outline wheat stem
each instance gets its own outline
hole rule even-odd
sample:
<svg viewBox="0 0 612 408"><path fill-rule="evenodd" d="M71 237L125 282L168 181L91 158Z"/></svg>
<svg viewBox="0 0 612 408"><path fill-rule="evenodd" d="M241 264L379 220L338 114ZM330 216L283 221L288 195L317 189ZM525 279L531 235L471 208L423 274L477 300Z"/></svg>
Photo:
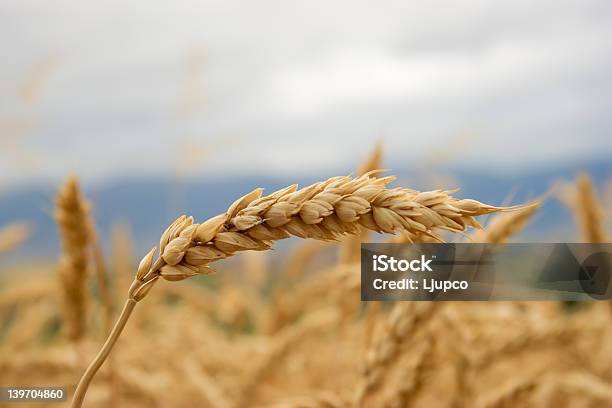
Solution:
<svg viewBox="0 0 612 408"><path fill-rule="evenodd" d="M136 278L131 285L128 293L128 297L120 314L118 319L101 349L87 368L79 381L71 404L71 408L81 408L85 395L92 380L97 372L106 360L126 325L137 303L144 295L143 291L148 291L157 279L156 273L164 264L163 260L159 258L146 275L142 279Z"/></svg>
<svg viewBox="0 0 612 408"><path fill-rule="evenodd" d="M79 382L77 387L71 404L71 408L77 408L81 407L87 390L93 378L108 356L124 328L137 303L138 302L130 297L126 302L120 315L118 320L112 330L109 336L101 349L84 373Z"/></svg>

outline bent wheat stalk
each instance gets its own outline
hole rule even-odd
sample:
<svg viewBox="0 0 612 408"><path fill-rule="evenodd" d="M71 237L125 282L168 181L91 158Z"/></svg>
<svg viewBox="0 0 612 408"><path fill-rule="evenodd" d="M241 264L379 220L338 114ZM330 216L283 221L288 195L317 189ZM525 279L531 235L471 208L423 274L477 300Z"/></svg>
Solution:
<svg viewBox="0 0 612 408"><path fill-rule="evenodd" d="M81 407L87 388L113 347L137 303L145 297L160 277L169 281L176 281L213 272L208 264L246 250L267 250L278 240L293 236L323 240L337 240L345 235L360 233L363 228L384 233L408 232L431 235L434 228L463 232L467 226L481 227L473 217L508 209L486 205L474 200L453 198L448 191L418 192L410 189L386 187L395 177L374 177L380 171L371 171L357 178L342 176L316 183L299 190L293 185L262 197L262 189L257 189L236 200L227 211L200 224L194 224L192 217L181 216L167 228L160 240L160 257L154 262L155 247L140 262L135 278L128 292L128 297L123 310L108 339L81 378L72 401L72 408Z"/></svg>

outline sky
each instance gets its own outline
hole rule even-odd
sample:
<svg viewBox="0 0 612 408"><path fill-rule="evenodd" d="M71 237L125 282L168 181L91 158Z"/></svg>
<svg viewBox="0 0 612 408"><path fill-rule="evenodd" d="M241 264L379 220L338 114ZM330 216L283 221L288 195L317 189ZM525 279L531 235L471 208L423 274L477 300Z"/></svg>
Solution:
<svg viewBox="0 0 612 408"><path fill-rule="evenodd" d="M612 148L612 82L612 4L608 1L525 1L485 0L412 2L400 1L363 1L255 2L193 1L169 2L147 0L90 2L63 1L3 0L0 4L0 49L4 50L0 70L0 185L11 187L39 181L56 181L71 171L94 183L129 177L152 177L178 174L195 177L321 173L352 168L381 140L388 163L410 166L443 161L453 166L505 173L519 172L571 162L580 163L609 159Z"/></svg>

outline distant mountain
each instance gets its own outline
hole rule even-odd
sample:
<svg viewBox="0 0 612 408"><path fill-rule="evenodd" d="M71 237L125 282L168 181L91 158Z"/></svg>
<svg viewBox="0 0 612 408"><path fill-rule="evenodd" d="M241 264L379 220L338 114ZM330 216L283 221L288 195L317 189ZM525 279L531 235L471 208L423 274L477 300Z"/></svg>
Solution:
<svg viewBox="0 0 612 408"><path fill-rule="evenodd" d="M269 192L296 182L302 185L323 179L325 175L314 174L307 179L301 180L251 176L242 178L218 180L191 180L179 183L169 179L128 179L85 189L88 198L92 201L95 219L103 241L108 246L111 226L118 221L130 224L139 252L154 245L163 229L179 214L191 214L201 220L224 211L233 200L256 187L263 187ZM528 173L504 176L491 173L454 169L438 169L393 172L401 178L398 184L418 188L433 188L435 181L430 180L433 173L446 176L445 188L462 187L457 196L474 198L492 204L501 204L514 191L513 203L520 203L540 195L547 191L554 182L560 179L573 179L578 171L585 171L591 174L598 185L603 185L610 176L612 167L610 163L595 163L581 167L575 166L533 171ZM29 220L34 226L35 232L27 244L27 253L43 257L56 256L58 249L57 231L52 217L55 186L44 185L27 187L3 193L0 197L0 226L19 220ZM527 240L576 240L574 223L570 213L557 201L549 200L523 235ZM398 163L390 168L398 169L407 168L405 163Z"/></svg>

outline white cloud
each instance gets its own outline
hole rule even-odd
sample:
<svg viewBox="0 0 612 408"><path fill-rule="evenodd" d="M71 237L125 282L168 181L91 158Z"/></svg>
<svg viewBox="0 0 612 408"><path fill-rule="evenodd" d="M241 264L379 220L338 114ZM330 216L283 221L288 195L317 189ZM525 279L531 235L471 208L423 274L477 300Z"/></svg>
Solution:
<svg viewBox="0 0 612 408"><path fill-rule="evenodd" d="M5 147L0 154L0 182L13 184L37 178L60 177L69 169L99 180L131 173L162 174L175 170L184 144L197 143L216 152L193 172L216 174L252 172L308 172L310 168L344 168L363 156L376 140L383 136L391 160L414 160L466 131L479 134L479 140L455 158L456 164L510 169L549 165L562 160L601 157L612 153L612 122L608 110L612 103L612 85L608 79L612 66L612 29L608 17L612 7L607 1L557 2L504 1L430 2L423 3L347 1L302 3L194 1L174 3L150 1L88 3L67 1L46 3L24 0L4 1L0 15L0 45L7 55L0 67L0 119L18 115L33 120L32 130L16 143L38 157L36 166L19 163L20 158ZM177 115L180 92L185 83L186 61L193 47L204 48L207 57L202 73L205 108L190 118ZM25 105L16 92L33 64L52 53L59 62L44 84L43 92L34 105ZM238 144L229 146L223 140L236 137ZM129 160L138 151L139 161Z"/></svg>

